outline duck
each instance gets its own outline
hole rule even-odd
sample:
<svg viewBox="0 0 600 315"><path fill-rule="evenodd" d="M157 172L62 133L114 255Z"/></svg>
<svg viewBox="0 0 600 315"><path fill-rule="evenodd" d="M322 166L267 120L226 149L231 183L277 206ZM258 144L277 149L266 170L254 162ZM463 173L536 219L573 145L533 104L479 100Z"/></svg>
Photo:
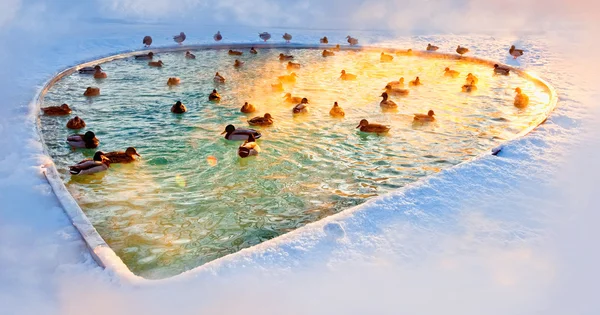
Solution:
<svg viewBox="0 0 600 315"><path fill-rule="evenodd" d="M329 112L330 116L334 117L338 117L338 118L346 116L345 115L345 113L342 107L339 106L337 101L335 102L334 102L333 106Z"/></svg>
<svg viewBox="0 0 600 315"><path fill-rule="evenodd" d="M71 135L67 137L67 142L71 147L78 148L85 148L89 149L98 147L99 141L95 135L93 131L88 131L84 134L79 134Z"/></svg>
<svg viewBox="0 0 600 315"><path fill-rule="evenodd" d="M409 86L418 86L422 85L422 84L419 77L417 76L415 79L415 80L409 82Z"/></svg>
<svg viewBox="0 0 600 315"><path fill-rule="evenodd" d="M408 89L398 88L394 87L390 85L386 85L385 90L385 92L389 95L403 96L407 96L410 92Z"/></svg>
<svg viewBox="0 0 600 315"><path fill-rule="evenodd" d="M282 61L291 60L295 58L291 55L286 55L282 53L280 53L279 56L279 60Z"/></svg>
<svg viewBox="0 0 600 315"><path fill-rule="evenodd" d="M396 87L404 87L405 83L404 84L404 79L403 77L399 77L401 78L397 81L392 81L388 83L387 82L386 89L388 85L393 88Z"/></svg>
<svg viewBox="0 0 600 315"><path fill-rule="evenodd" d="M469 85L474 85L478 83L478 78L474 75L471 73L470 72L467 76L466 80L466 84Z"/></svg>
<svg viewBox="0 0 600 315"><path fill-rule="evenodd" d="M148 47L152 44L152 40L153 41L151 36L145 36L143 39L142 43L146 46L144 47Z"/></svg>
<svg viewBox="0 0 600 315"><path fill-rule="evenodd" d="M429 51L436 51L440 48L437 46L435 46L428 43L426 50Z"/></svg>
<svg viewBox="0 0 600 315"><path fill-rule="evenodd" d="M496 64L494 66L494 74L505 75L509 75L510 71L510 69L506 67L498 66L500 65Z"/></svg>
<svg viewBox="0 0 600 315"><path fill-rule="evenodd" d="M210 101L220 101L221 97L219 93L218 93L216 89L213 89L212 93L208 97Z"/></svg>
<svg viewBox="0 0 600 315"><path fill-rule="evenodd" d="M336 54L332 51L326 50L323 50L322 55L324 57L334 56Z"/></svg>
<svg viewBox="0 0 600 315"><path fill-rule="evenodd" d="M435 114L433 110L429 110L427 114L418 114L420 113L414 114L414 119L412 119L416 122L431 122L435 120L434 116Z"/></svg>
<svg viewBox="0 0 600 315"><path fill-rule="evenodd" d="M196 56L189 51L186 51L185 58L188 59L196 59Z"/></svg>
<svg viewBox="0 0 600 315"><path fill-rule="evenodd" d="M68 129L72 129L76 130L85 128L86 124L82 119L77 116L74 117L67 122L66 126Z"/></svg>
<svg viewBox="0 0 600 315"><path fill-rule="evenodd" d="M122 151L117 151L109 152L104 154L108 159L111 164L114 163L130 163L136 161L136 160L135 156L140 157L142 157L140 155L134 147L128 147L124 152Z"/></svg>
<svg viewBox="0 0 600 315"><path fill-rule="evenodd" d="M155 67L162 67L164 63L160 60L156 61L152 61L148 62L148 66Z"/></svg>
<svg viewBox="0 0 600 315"><path fill-rule="evenodd" d="M100 69L102 68L98 65L96 65L94 66L84 67L78 70L78 73L83 74L95 74L98 69L102 70Z"/></svg>
<svg viewBox="0 0 600 315"><path fill-rule="evenodd" d="M284 88L282 83L281 82L277 82L279 83L271 84L272 91L275 92L280 92L284 91Z"/></svg>
<svg viewBox="0 0 600 315"><path fill-rule="evenodd" d="M378 134L387 132L391 129L390 126L380 124L372 123L374 124L369 123L366 119L362 119L359 124L356 128L360 128L359 130L362 132L374 133L378 133Z"/></svg>
<svg viewBox="0 0 600 315"><path fill-rule="evenodd" d="M516 59L524 54L524 50L520 49L516 49L514 45L512 45L509 50L510 55L513 56L513 59Z"/></svg>
<svg viewBox="0 0 600 315"><path fill-rule="evenodd" d="M255 138L251 133L241 146L239 146L238 151L238 155L242 158L246 158L250 156L257 156L261 150L257 143L255 142Z"/></svg>
<svg viewBox="0 0 600 315"><path fill-rule="evenodd" d="M225 83L225 79L221 74L220 76L219 72L216 72L216 73L213 80L215 81L213 82L221 83Z"/></svg>
<svg viewBox="0 0 600 315"><path fill-rule="evenodd" d="M263 42L265 42L271 38L271 35L267 32L262 32L264 33L259 33L259 38L263 40L265 41Z"/></svg>
<svg viewBox="0 0 600 315"><path fill-rule="evenodd" d="M336 44L335 47L331 48L332 51L338 51L338 53L341 49L340 45L338 44Z"/></svg>
<svg viewBox="0 0 600 315"><path fill-rule="evenodd" d="M257 54L257 50L253 47L252 46L249 52L252 54Z"/></svg>
<svg viewBox="0 0 600 315"><path fill-rule="evenodd" d="M242 66L243 66L244 62L237 59L235 59L234 63L234 67L238 68Z"/></svg>
<svg viewBox="0 0 600 315"><path fill-rule="evenodd" d="M180 34L178 35L173 36L173 40L180 45L185 41L186 37L186 36L184 32L180 32Z"/></svg>
<svg viewBox="0 0 600 315"><path fill-rule="evenodd" d="M285 102L290 103L297 104L301 102L303 98L294 96L293 97L291 93L286 93L284 96Z"/></svg>
<svg viewBox="0 0 600 315"><path fill-rule="evenodd" d="M286 39L286 43L289 43L292 38L292 35L287 33L287 31L282 37L285 41Z"/></svg>
<svg viewBox="0 0 600 315"><path fill-rule="evenodd" d="M477 86L473 83L469 83L462 86L462 92L464 92L468 93L473 92L477 90Z"/></svg>
<svg viewBox="0 0 600 315"><path fill-rule="evenodd" d="M230 49L228 52L229 55L234 55L238 56L243 54L243 52L242 51L238 51L232 50Z"/></svg>
<svg viewBox="0 0 600 315"><path fill-rule="evenodd" d="M469 49L465 47L460 47L462 46L458 45L456 51L458 54L462 56L463 55L469 52Z"/></svg>
<svg viewBox="0 0 600 315"><path fill-rule="evenodd" d="M177 101L171 108L171 112L175 114L182 114L186 112L187 110L186 106L180 101Z"/></svg>
<svg viewBox="0 0 600 315"><path fill-rule="evenodd" d="M246 102L245 103L241 108L240 111L243 113L252 113L256 111L257 110L255 106Z"/></svg>
<svg viewBox="0 0 600 315"><path fill-rule="evenodd" d="M307 113L309 112L308 103L309 105L308 100L307 98L303 98L300 103L293 107L293 114L298 114Z"/></svg>
<svg viewBox="0 0 600 315"><path fill-rule="evenodd" d="M107 78L107 74L101 70L100 66L96 66L95 72L93 76L96 79L103 79Z"/></svg>
<svg viewBox="0 0 600 315"><path fill-rule="evenodd" d="M389 97L387 92L385 92L381 94L381 97L384 99L380 102L380 106L383 108L397 108L398 106L395 102L387 98Z"/></svg>
<svg viewBox="0 0 600 315"><path fill-rule="evenodd" d="M342 69L340 78L345 81L350 80L356 80L357 76L353 74L348 73L347 74L345 70L343 70Z"/></svg>
<svg viewBox="0 0 600 315"><path fill-rule="evenodd" d="M227 125L225 129L221 134L225 134L225 139L229 140L234 141L246 140L251 134L255 139L259 139L261 137L261 133L253 129L236 129L233 125L229 124L231 125Z"/></svg>
<svg viewBox="0 0 600 315"><path fill-rule="evenodd" d="M460 74L458 71L454 70L452 70L448 67L446 67L444 71L444 76L453 78L457 78Z"/></svg>
<svg viewBox="0 0 600 315"><path fill-rule="evenodd" d="M518 94L515 96L514 105L515 107L520 108L524 108L527 106L528 106L529 101L529 97L525 94L521 92L523 91L518 87L514 91Z"/></svg>
<svg viewBox="0 0 600 315"><path fill-rule="evenodd" d="M87 87L83 95L87 97L91 97L100 95L100 88L94 87Z"/></svg>
<svg viewBox="0 0 600 315"><path fill-rule="evenodd" d="M349 35L345 38L347 38L347 42L352 46L357 45L358 43L358 39L354 38Z"/></svg>
<svg viewBox="0 0 600 315"><path fill-rule="evenodd" d="M393 61L393 58L395 58L391 55L385 54L383 51L380 56L380 61L383 62L388 62Z"/></svg>
<svg viewBox="0 0 600 315"><path fill-rule="evenodd" d="M180 83L180 78L176 77L171 77L169 78L168 79L167 84L168 86L172 86L179 85Z"/></svg>
<svg viewBox="0 0 600 315"><path fill-rule="evenodd" d="M273 120L272 116L268 113L265 113L264 116L257 116L247 120L248 124L252 126L268 126L273 124Z"/></svg>
<svg viewBox="0 0 600 315"><path fill-rule="evenodd" d="M220 32L221 31L217 31L217 32L218 33L214 34L213 39L217 42L221 41L223 37L222 36Z"/></svg>
<svg viewBox="0 0 600 315"><path fill-rule="evenodd" d="M134 56L134 59L139 60L152 60L154 55L153 52L148 52L147 54L139 55Z"/></svg>
<svg viewBox="0 0 600 315"><path fill-rule="evenodd" d="M320 39L320 43L323 44L328 44L329 42L327 37L325 35L324 37Z"/></svg>
<svg viewBox="0 0 600 315"><path fill-rule="evenodd" d="M66 103L59 106L52 106L46 107L41 109L45 115L50 116L62 116L69 115L72 111L69 106Z"/></svg>
<svg viewBox="0 0 600 315"><path fill-rule="evenodd" d="M288 62L286 68L288 70L296 69L300 69L301 68L301 64L300 63Z"/></svg>
<svg viewBox="0 0 600 315"><path fill-rule="evenodd" d="M102 151L97 151L94 155L92 160L87 159L80 162L75 165L69 166L69 171L71 175L87 175L105 171L110 167L110 162L109 160Z"/></svg>
<svg viewBox="0 0 600 315"><path fill-rule="evenodd" d="M278 76L278 80L282 83L295 83L297 75L296 76L295 72L292 72L292 73L288 75Z"/></svg>

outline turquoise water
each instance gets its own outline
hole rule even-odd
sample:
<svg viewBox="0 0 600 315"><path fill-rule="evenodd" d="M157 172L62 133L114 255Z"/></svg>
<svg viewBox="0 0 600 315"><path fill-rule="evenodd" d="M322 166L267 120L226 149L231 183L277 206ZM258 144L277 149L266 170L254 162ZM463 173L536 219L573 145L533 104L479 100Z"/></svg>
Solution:
<svg viewBox="0 0 600 315"><path fill-rule="evenodd" d="M183 52L158 54L165 67L149 68L146 61L127 59L101 64L109 79L99 81L88 75L73 74L58 82L45 97L43 107L68 103L74 111L70 117L40 116L45 143L68 188L102 236L134 273L150 278L160 278L174 275L225 255L267 240L395 189L473 157L512 137L544 114L549 97L542 89L518 76L494 77L489 67L458 61L396 56L392 63L380 63L377 52L339 52L336 57L322 58L319 50L260 50L258 55L229 56L225 50L195 50L196 60L186 60ZM65 128L67 120L74 115L80 116L101 141L99 149L103 151L123 150L133 145L143 157L138 162L126 165L113 164L106 173L71 178L66 167L94 154L95 150L71 150L64 140L73 132ZM220 134L228 123L247 128L246 119L266 113L273 115L275 123L272 127L258 127L264 136L258 141L263 151L257 158L239 159L236 154L239 142L228 142ZM281 52L294 55L302 65L296 85L285 85L287 92L310 99L311 113L294 118L291 105L283 102L283 93L273 93L270 86L278 76L289 73L276 56ZM398 111L384 112L379 107L380 95L386 83L404 76L407 82L419 74L424 86L411 89L409 97L392 97L399 105ZM359 133L355 128L362 118L392 126L390 133L383 136ZM470 94L462 93L460 88L468 71L479 76L478 92ZM531 98L529 107L522 110L513 107L514 88L518 86ZM436 111L438 121L427 124L413 124L412 113L426 113L430 108ZM347 111L344 119L330 118L328 112L335 100ZM170 106L180 99L189 109L185 115L170 114ZM87 99L82 93L88 85L101 87L101 96ZM344 82L337 79L342 69L358 75L358 81ZM247 116L238 110L247 101L256 106L259 111ZM460 71L460 78L453 79L442 76L445 66ZM208 102L208 96L214 87L223 95L220 103ZM218 70L228 81L216 86L212 77ZM167 87L167 79L173 76L181 78L180 86ZM242 68L235 69L232 62L237 58L246 62Z"/></svg>

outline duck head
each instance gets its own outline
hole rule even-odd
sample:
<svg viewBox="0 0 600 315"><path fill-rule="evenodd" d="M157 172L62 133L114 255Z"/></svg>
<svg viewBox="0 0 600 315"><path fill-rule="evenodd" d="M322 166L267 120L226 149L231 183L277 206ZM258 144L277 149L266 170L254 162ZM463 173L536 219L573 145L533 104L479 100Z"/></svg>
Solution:
<svg viewBox="0 0 600 315"><path fill-rule="evenodd" d="M334 103L333 107L338 107L339 106L337 101L335 102Z"/></svg>
<svg viewBox="0 0 600 315"><path fill-rule="evenodd" d="M230 124L231 125L227 125L225 129L221 134L229 134L235 131L235 127L234 126Z"/></svg>
<svg viewBox="0 0 600 315"><path fill-rule="evenodd" d="M249 134L247 142L255 142L255 138L253 134L251 134L253 133Z"/></svg>
<svg viewBox="0 0 600 315"><path fill-rule="evenodd" d="M162 65L165 64L161 61L163 60L158 60L158 64Z"/></svg>
<svg viewBox="0 0 600 315"><path fill-rule="evenodd" d="M342 70L341 73L343 75L347 74L346 73L345 70Z"/></svg>
<svg viewBox="0 0 600 315"><path fill-rule="evenodd" d="M101 71L102 70L100 66L98 65L97 64L94 68L94 70L99 71Z"/></svg>
<svg viewBox="0 0 600 315"><path fill-rule="evenodd" d="M515 91L517 94L521 94L522 93L522 89L521 91L520 87L517 87L515 90Z"/></svg>
<svg viewBox="0 0 600 315"><path fill-rule="evenodd" d="M431 117L433 117L435 114L433 110L429 110L427 115Z"/></svg>
<svg viewBox="0 0 600 315"><path fill-rule="evenodd" d="M94 155L93 159L94 161L98 161L102 162L105 158L106 159L105 153L101 151L97 151Z"/></svg>
<svg viewBox="0 0 600 315"><path fill-rule="evenodd" d="M127 156L132 156L137 155L135 156L140 156L140 154L138 154L137 150L133 147L128 147L125 152Z"/></svg>
<svg viewBox="0 0 600 315"><path fill-rule="evenodd" d="M404 84L404 79L402 76L399 80L400 85L401 84Z"/></svg>
<svg viewBox="0 0 600 315"><path fill-rule="evenodd" d="M309 103L307 98L303 98L301 101L302 104L308 104Z"/></svg>
<svg viewBox="0 0 600 315"><path fill-rule="evenodd" d="M366 119L362 119L359 124L356 128L359 128L363 126L368 126L369 124L369 123Z"/></svg>
<svg viewBox="0 0 600 315"><path fill-rule="evenodd" d="M286 93L284 96L284 98L291 98L291 93Z"/></svg>
<svg viewBox="0 0 600 315"><path fill-rule="evenodd" d="M151 59L154 55L153 52L149 52L148 55Z"/></svg>
<svg viewBox="0 0 600 315"><path fill-rule="evenodd" d="M500 66L498 64L494 64L494 68L498 68Z"/></svg>
<svg viewBox="0 0 600 315"><path fill-rule="evenodd" d="M446 72L450 71L449 67L446 67L444 71Z"/></svg>
<svg viewBox="0 0 600 315"><path fill-rule="evenodd" d="M84 134L83 139L83 140L87 142L88 141L90 141L94 139L95 137L95 133L91 131L88 131Z"/></svg>
<svg viewBox="0 0 600 315"><path fill-rule="evenodd" d="M384 101L388 99L388 94L385 92L381 94L381 98L382 96Z"/></svg>
<svg viewBox="0 0 600 315"><path fill-rule="evenodd" d="M293 72L289 75L292 77L297 77L296 73L294 72Z"/></svg>
<svg viewBox="0 0 600 315"><path fill-rule="evenodd" d="M267 113L265 113L264 116L265 119L272 119L272 118L271 114Z"/></svg>
<svg viewBox="0 0 600 315"><path fill-rule="evenodd" d="M512 45L510 49L513 50L516 48L515 45Z"/></svg>
<svg viewBox="0 0 600 315"><path fill-rule="evenodd" d="M67 105L69 104L64 103L66 104L62 104L60 107L61 109L67 111L65 110L70 110L69 106Z"/></svg>
<svg viewBox="0 0 600 315"><path fill-rule="evenodd" d="M216 89L213 89L212 93L218 93Z"/></svg>

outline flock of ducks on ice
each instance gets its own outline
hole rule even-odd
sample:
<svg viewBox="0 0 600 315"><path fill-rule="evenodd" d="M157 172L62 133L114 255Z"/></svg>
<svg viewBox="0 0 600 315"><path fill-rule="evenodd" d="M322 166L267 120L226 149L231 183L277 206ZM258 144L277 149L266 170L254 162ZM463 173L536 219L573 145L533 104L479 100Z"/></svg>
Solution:
<svg viewBox="0 0 600 315"><path fill-rule="evenodd" d="M69 167L71 175L82 175L91 174L107 170L111 163L129 163L134 161L140 156L134 147L128 147L125 151L107 152L97 151L92 159L87 159ZM238 147L238 155L242 158L258 155L261 149L255 141L261 137L259 130L236 128L232 125L227 125L223 132L225 139L233 141L245 141ZM394 109L398 106L389 96L405 96L409 94L409 90L404 88L405 84L403 77L396 81L391 81L385 86L380 105L382 109ZM98 147L99 141L91 130L83 134L68 135L67 142L72 148L79 148L90 149ZM305 97L296 97L287 92L283 98L286 103L297 104L292 108L293 115L300 115L309 112L309 100ZM356 127L362 132L382 134L390 131L390 126L370 122L363 118ZM66 104L47 107L41 109L47 116L63 116L71 114L71 108ZM288 75L279 76L277 84L271 84L274 92L284 92L283 83L295 83L297 75L293 72ZM273 124L273 117L267 113L262 116L257 116L248 120L249 126L268 126ZM78 73L85 74L91 74L96 79L106 79L107 75L100 66L80 68ZM517 87L515 91L516 95L514 102L514 106L521 108L527 107L530 98ZM477 89L478 78L470 72L466 78L466 82L462 87L462 92L471 92ZM165 64L160 60L154 61L153 51L146 54L134 56L135 60L148 60L148 67L161 67ZM433 110L429 110L427 114L414 114L414 121L425 123L435 121L435 114ZM86 124L80 117L76 116L67 122L67 128L77 130L85 128ZM286 68L289 70L301 68L301 64L292 62L294 56L282 54L278 55L280 61L288 61ZM329 113L333 117L344 118L345 112L335 101ZM181 101L177 101L171 108L171 112L175 114L183 114L188 110ZM495 75L509 75L511 69L495 64L493 70ZM87 87L83 95L87 97L92 97L100 95L100 89L96 87ZM354 80L358 77L342 69L340 79L345 81ZM242 107L240 111L244 113L252 113L257 110L255 106L246 102ZM326 57L334 56L336 51L340 50L341 46L337 45L330 50L324 50L321 56ZM444 76L455 78L459 77L460 73L447 67L444 71ZM509 49L509 54L515 58L523 55L523 50L516 49L514 45ZM215 88L208 97L210 101L217 102L222 98ZM186 33L182 32L172 38L176 43L181 44L186 40ZM380 62L389 62L393 60L394 56L381 52ZM172 77L166 81L169 86L179 85L180 78ZM214 77L215 83L225 83L226 79L217 72ZM266 42L272 37L268 32L259 33L259 38ZM455 50L461 56L469 52L468 48L459 46ZM415 78L407 84L413 87L421 85L420 77ZM347 43L352 46L358 44L358 39L347 36ZM142 42L148 48L152 43L151 36L145 36ZM219 30L213 37L216 42L224 39ZM437 51L439 47L428 44L425 51ZM243 55L241 51L228 50L228 54L234 56ZM195 55L188 51L184 54L186 59L195 59ZM290 42L292 35L285 33L282 37L286 42ZM319 42L325 45L329 43L328 37L322 37ZM244 63L236 59L234 63L234 67L242 67ZM257 54L256 48L252 47L249 52L253 54ZM410 48L406 53L412 53Z"/></svg>

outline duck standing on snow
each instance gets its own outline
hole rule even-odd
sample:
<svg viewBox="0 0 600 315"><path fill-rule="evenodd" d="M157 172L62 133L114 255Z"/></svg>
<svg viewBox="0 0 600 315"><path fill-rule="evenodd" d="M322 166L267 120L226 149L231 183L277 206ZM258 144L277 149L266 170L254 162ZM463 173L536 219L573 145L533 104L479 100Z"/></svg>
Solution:
<svg viewBox="0 0 600 315"><path fill-rule="evenodd" d="M184 32L180 32L180 34L173 37L173 40L180 45L185 41L186 37L185 33Z"/></svg>
<svg viewBox="0 0 600 315"><path fill-rule="evenodd" d="M265 113L264 116L257 116L251 119L247 120L248 124L252 126L268 126L273 124L273 120L272 116L268 113Z"/></svg>
<svg viewBox="0 0 600 315"><path fill-rule="evenodd" d="M149 52L146 54L133 56L137 60L152 60L154 55L153 52Z"/></svg>
<svg viewBox="0 0 600 315"><path fill-rule="evenodd" d="M259 38L263 40L265 41L263 42L265 42L271 38L271 35L267 32L262 32L264 33L259 33Z"/></svg>
<svg viewBox="0 0 600 315"><path fill-rule="evenodd" d="M246 158L250 156L257 156L261 150L257 143L255 142L255 138L251 133L248 137L244 142L238 149L238 155L242 158Z"/></svg>
<svg viewBox="0 0 600 315"><path fill-rule="evenodd" d="M234 67L238 68L242 66L244 63L244 62L237 59L235 59L234 63Z"/></svg>
<svg viewBox="0 0 600 315"><path fill-rule="evenodd" d="M272 91L275 92L280 92L284 91L283 84L281 82L277 82L279 83L271 84Z"/></svg>
<svg viewBox="0 0 600 315"><path fill-rule="evenodd" d="M69 115L72 111L69 106L66 103L59 106L51 106L43 108L41 108L45 115L52 116L62 116Z"/></svg>
<svg viewBox="0 0 600 315"><path fill-rule="evenodd" d="M246 102L245 103L241 108L240 111L243 113L252 113L256 111L257 110L255 106Z"/></svg>
<svg viewBox="0 0 600 315"><path fill-rule="evenodd" d="M111 164L114 163L130 163L136 161L136 160L135 156L140 157L140 155L134 147L128 147L124 152L122 151L117 151L109 152L104 154L108 159Z"/></svg>
<svg viewBox="0 0 600 315"><path fill-rule="evenodd" d="M287 70L300 69L301 67L300 63L288 62L287 66L286 67Z"/></svg>
<svg viewBox="0 0 600 315"><path fill-rule="evenodd" d="M67 137L67 142L71 147L78 148L85 148L89 149L91 148L95 148L98 146L99 142L95 135L92 131L88 131L84 134L79 134L71 135Z"/></svg>
<svg viewBox="0 0 600 315"><path fill-rule="evenodd" d="M358 39L352 37L348 35L346 38L347 38L347 42L352 46L357 45L358 43Z"/></svg>
<svg viewBox="0 0 600 315"><path fill-rule="evenodd" d="M225 134L225 139L235 141L242 141L248 139L248 138L251 134L255 139L259 139L261 136L260 132L257 131L253 129L237 129L232 125L227 125L225 129L221 134Z"/></svg>
<svg viewBox="0 0 600 315"><path fill-rule="evenodd" d="M97 151L94 155L93 160L86 159L72 166L69 166L69 170L72 175L87 175L105 171L110 167L110 162L103 152Z"/></svg>
<svg viewBox="0 0 600 315"><path fill-rule="evenodd" d="M187 110L186 106L180 101L177 101L171 108L171 112L175 114L182 114L186 112Z"/></svg>
<svg viewBox="0 0 600 315"><path fill-rule="evenodd" d="M83 74L95 74L98 69L102 70L100 69L102 68L98 65L96 65L92 67L84 67L78 70L78 73Z"/></svg>
<svg viewBox="0 0 600 315"><path fill-rule="evenodd" d="M513 56L513 59L517 59L517 57L519 57L523 55L524 51L520 49L516 49L514 45L512 45L509 50L510 55Z"/></svg>
<svg viewBox="0 0 600 315"><path fill-rule="evenodd" d="M285 41L286 39L286 43L289 43L292 38L292 35L287 33L287 31L282 37Z"/></svg>
<svg viewBox="0 0 600 315"><path fill-rule="evenodd" d="M415 79L415 80L409 82L409 86L418 86L422 85L422 84L419 77L417 76Z"/></svg>
<svg viewBox="0 0 600 315"><path fill-rule="evenodd" d="M213 80L215 81L213 82L220 83L225 83L225 78L218 73L220 72L216 72L216 73Z"/></svg>
<svg viewBox="0 0 600 315"><path fill-rule="evenodd" d="M196 59L196 56L189 51L186 51L185 58L188 59Z"/></svg>
<svg viewBox="0 0 600 315"><path fill-rule="evenodd" d="M329 42L328 43L328 39L325 35L324 37L320 39L320 43L323 44L328 44Z"/></svg>
<svg viewBox="0 0 600 315"><path fill-rule="evenodd" d="M458 44L456 51L458 54L462 56L463 55L469 52L469 49L464 47L462 47L459 45Z"/></svg>
<svg viewBox="0 0 600 315"><path fill-rule="evenodd" d="M94 87L87 87L83 95L87 97L91 97L100 95L100 88Z"/></svg>
<svg viewBox="0 0 600 315"><path fill-rule="evenodd" d="M383 62L388 62L393 61L393 58L395 58L391 55L385 54L383 51L380 56L380 61Z"/></svg>
<svg viewBox="0 0 600 315"><path fill-rule="evenodd" d="M163 66L164 63L160 60L156 61L152 61L148 62L148 66L153 67L159 67L159 68Z"/></svg>
<svg viewBox="0 0 600 315"><path fill-rule="evenodd" d="M522 93L521 89L518 86L515 90L515 92L518 94L515 96L514 105L515 107L519 108L523 108L527 107L529 102L529 98L526 94Z"/></svg>
<svg viewBox="0 0 600 315"><path fill-rule="evenodd" d="M337 101L335 102L334 102L333 106L329 112L330 116L340 118L345 116L345 113L343 109L339 106Z"/></svg>
<svg viewBox="0 0 600 315"><path fill-rule="evenodd" d="M440 48L437 46L433 46L435 45L428 44L426 50L429 51L436 51Z"/></svg>
<svg viewBox="0 0 600 315"><path fill-rule="evenodd" d="M373 123L374 124L369 123L366 119L362 119L359 124L356 128L360 128L359 130L362 132L375 133L379 133L377 134L389 132L390 128L389 126Z"/></svg>
<svg viewBox="0 0 600 315"><path fill-rule="evenodd" d="M380 102L380 107L384 108L385 109L390 109L397 108L398 106L395 102L387 98L389 97L386 91L380 96L384 99Z"/></svg>
<svg viewBox="0 0 600 315"><path fill-rule="evenodd" d="M452 70L448 67L446 67L444 71L444 76L455 78L456 78L461 74L458 71L454 70Z"/></svg>
<svg viewBox="0 0 600 315"><path fill-rule="evenodd" d="M353 74L348 73L344 70L341 71L341 77L340 75L341 80L347 81L352 80L356 80L357 76Z"/></svg>
<svg viewBox="0 0 600 315"><path fill-rule="evenodd" d="M399 77L401 78L397 81L392 81L388 83L387 82L386 88L387 90L387 86L394 88L398 87L403 88L405 84L404 82L404 78L403 77Z"/></svg>
<svg viewBox="0 0 600 315"><path fill-rule="evenodd" d="M252 54L257 54L257 50L253 47L252 46L249 52Z"/></svg>
<svg viewBox="0 0 600 315"><path fill-rule="evenodd" d="M496 64L494 66L494 74L504 75L508 76L510 73L510 69L506 67L498 66L500 65Z"/></svg>
<svg viewBox="0 0 600 315"><path fill-rule="evenodd" d="M407 89L400 88L391 86L392 85L386 85L385 90L385 92L389 95L403 96L407 96L408 95L410 91Z"/></svg>
<svg viewBox="0 0 600 315"><path fill-rule="evenodd" d="M209 101L220 101L221 97L219 93L218 93L216 89L213 89L212 93L209 96Z"/></svg>
<svg viewBox="0 0 600 315"><path fill-rule="evenodd" d="M302 97L292 96L291 93L286 93L284 97L284 101L288 103L297 104L301 102L303 98Z"/></svg>
<svg viewBox="0 0 600 315"><path fill-rule="evenodd" d="M293 107L293 114L300 114L307 113L309 112L308 103L309 105L308 100L307 98L303 98L300 103Z"/></svg>
<svg viewBox="0 0 600 315"><path fill-rule="evenodd" d="M323 50L322 55L324 57L333 56L336 54L332 51L326 50Z"/></svg>
<svg viewBox="0 0 600 315"><path fill-rule="evenodd" d="M67 128L70 129L76 130L85 128L86 124L82 119L77 116L75 116L75 117L69 120L66 125Z"/></svg>
<svg viewBox="0 0 600 315"><path fill-rule="evenodd" d="M222 36L220 32L221 31L217 31L217 32L213 37L213 39L217 42L221 41L223 37Z"/></svg>
<svg viewBox="0 0 600 315"><path fill-rule="evenodd" d="M169 78L168 79L167 84L168 86L172 86L179 85L180 83L180 78L176 77L171 77Z"/></svg>
<svg viewBox="0 0 600 315"><path fill-rule="evenodd" d="M152 37L150 36L146 36L143 38L143 42L142 43L146 46L144 47L149 47L152 43Z"/></svg>
<svg viewBox="0 0 600 315"><path fill-rule="evenodd" d="M433 110L429 110L427 114L414 114L414 121L417 122L431 122L435 120L434 116L435 114Z"/></svg>

